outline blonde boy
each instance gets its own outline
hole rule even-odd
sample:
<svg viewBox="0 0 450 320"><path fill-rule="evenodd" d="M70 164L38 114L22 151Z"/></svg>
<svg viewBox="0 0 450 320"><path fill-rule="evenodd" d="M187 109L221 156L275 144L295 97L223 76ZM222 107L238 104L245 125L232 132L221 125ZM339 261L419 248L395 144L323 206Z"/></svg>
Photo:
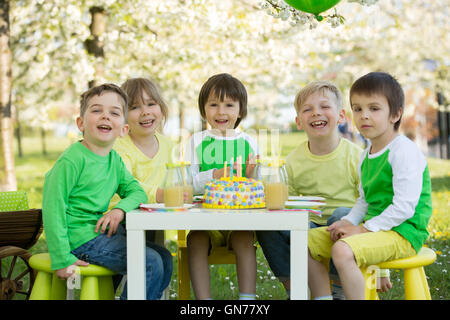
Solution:
<svg viewBox="0 0 450 320"><path fill-rule="evenodd" d="M296 96L294 103L297 115L295 120L299 130L304 130L308 139L304 141L293 151L288 155L286 163L288 177L289 195L320 196L325 198L326 206L322 213L322 217L312 214L310 216L310 228L329 225L347 213L354 204L359 195L358 188L359 180L357 168L362 148L346 139L341 138L338 129L338 125L345 120L345 112L342 107L342 97L338 88L330 82L322 81L317 81L309 84L300 90ZM256 233L260 244L272 270L284 285L289 295L290 259L290 233L286 231L262 231ZM345 299L338 284L336 271L331 267L331 273L335 281L333 288L336 298Z"/></svg>

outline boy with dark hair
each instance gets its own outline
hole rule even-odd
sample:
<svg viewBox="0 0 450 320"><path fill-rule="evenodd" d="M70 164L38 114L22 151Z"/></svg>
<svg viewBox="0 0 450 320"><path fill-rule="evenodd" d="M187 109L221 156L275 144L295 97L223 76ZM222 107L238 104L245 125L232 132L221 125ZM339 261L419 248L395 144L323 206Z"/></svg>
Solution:
<svg viewBox="0 0 450 320"><path fill-rule="evenodd" d="M247 92L241 81L227 73L222 73L210 77L201 88L198 101L200 114L210 125L212 129L195 133L187 143L187 149L185 153L192 164L194 190L195 194L202 194L206 183L214 179L218 179L224 175L224 161L236 161L239 156L246 162L242 169L241 176L252 177L256 166L251 154L256 155L258 148L256 142L250 135L236 130L240 121L247 116ZM256 292L256 258L253 231L229 230L193 230L188 234L187 241L190 271L194 293L197 299L211 299L208 260L208 256L213 248L223 246L235 252L237 262L236 267L240 293L238 298L254 300ZM230 176L230 168L227 166L227 176Z"/></svg>
<svg viewBox="0 0 450 320"><path fill-rule="evenodd" d="M308 277L312 296L316 299L331 299L328 274L324 261L332 258L341 280L346 299L365 299L365 282L359 267L366 267L386 261L408 257L418 253L428 236L427 227L432 211L431 198L431 185L426 158L413 142L398 132L404 105L404 94L400 85L390 74L379 72L372 72L358 79L352 86L350 92L350 101L356 126L363 136L370 140L370 145L362 154L359 165L360 185L359 183L360 196L350 213L328 227L311 229L308 236L309 258Z"/></svg>

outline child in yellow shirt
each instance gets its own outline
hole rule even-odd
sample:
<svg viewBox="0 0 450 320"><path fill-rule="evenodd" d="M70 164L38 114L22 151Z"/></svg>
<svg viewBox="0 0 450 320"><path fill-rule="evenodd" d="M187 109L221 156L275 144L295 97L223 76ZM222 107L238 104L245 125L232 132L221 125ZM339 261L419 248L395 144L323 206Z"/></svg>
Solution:
<svg viewBox="0 0 450 320"><path fill-rule="evenodd" d="M356 201L359 195L358 188L359 184L358 165L362 149L348 140L340 137L338 126L345 118L345 112L342 107L342 96L338 88L331 83L323 81L316 81L305 86L296 96L294 104L297 113L296 122L299 130L304 130L308 139L300 144L296 149L289 154L286 160L286 166L288 177L289 195L320 196L325 198L326 205L320 217L314 214L310 213L310 229L330 225L348 213ZM290 231L257 231L257 236L266 258L275 275L283 284L289 295L290 259ZM337 273L331 263L331 277L333 281L333 292L336 299L346 299L339 284Z"/></svg>
<svg viewBox="0 0 450 320"><path fill-rule="evenodd" d="M124 82L120 87L129 97L127 122L129 129L128 135L116 141L113 148L121 157L126 167L141 185L148 197L148 203L164 202L163 191L160 187L163 181L166 170L165 164L172 161L171 153L173 148L173 143L160 132L168 116L168 108L156 84L146 78L131 78ZM173 268L172 254L165 248L160 246L153 242L155 235L154 231L146 231L147 240L146 245L159 253L162 259L164 270L164 280L165 287L169 284Z"/></svg>
<svg viewBox="0 0 450 320"><path fill-rule="evenodd" d="M160 186L163 181L166 170L165 164L173 161L171 154L174 144L170 139L160 133L164 124L168 117L168 108L156 84L148 79L140 78L132 78L124 82L121 87L127 94L129 98L128 115L127 122L130 129L128 135L123 138L116 141L113 148L119 153L126 166L139 182L148 195L148 203L163 202L163 192Z"/></svg>

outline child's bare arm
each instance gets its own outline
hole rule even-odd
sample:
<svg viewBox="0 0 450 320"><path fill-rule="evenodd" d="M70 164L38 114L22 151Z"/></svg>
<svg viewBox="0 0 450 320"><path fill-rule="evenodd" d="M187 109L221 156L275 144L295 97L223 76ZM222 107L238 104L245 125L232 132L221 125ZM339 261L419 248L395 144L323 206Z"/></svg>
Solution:
<svg viewBox="0 0 450 320"><path fill-rule="evenodd" d="M163 203L164 201L164 190L162 188L158 188L156 192L156 194L155 199L157 203Z"/></svg>

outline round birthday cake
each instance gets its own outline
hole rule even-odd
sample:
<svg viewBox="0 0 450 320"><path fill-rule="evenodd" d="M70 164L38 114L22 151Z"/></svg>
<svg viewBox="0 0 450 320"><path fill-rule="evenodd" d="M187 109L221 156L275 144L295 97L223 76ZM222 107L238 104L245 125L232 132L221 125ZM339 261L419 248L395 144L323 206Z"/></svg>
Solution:
<svg viewBox="0 0 450 320"><path fill-rule="evenodd" d="M265 197L264 188L262 182L260 181L243 177L221 177L223 178L213 180L206 184L205 189L203 205L204 208L223 209L240 209L261 208L265 208Z"/></svg>

